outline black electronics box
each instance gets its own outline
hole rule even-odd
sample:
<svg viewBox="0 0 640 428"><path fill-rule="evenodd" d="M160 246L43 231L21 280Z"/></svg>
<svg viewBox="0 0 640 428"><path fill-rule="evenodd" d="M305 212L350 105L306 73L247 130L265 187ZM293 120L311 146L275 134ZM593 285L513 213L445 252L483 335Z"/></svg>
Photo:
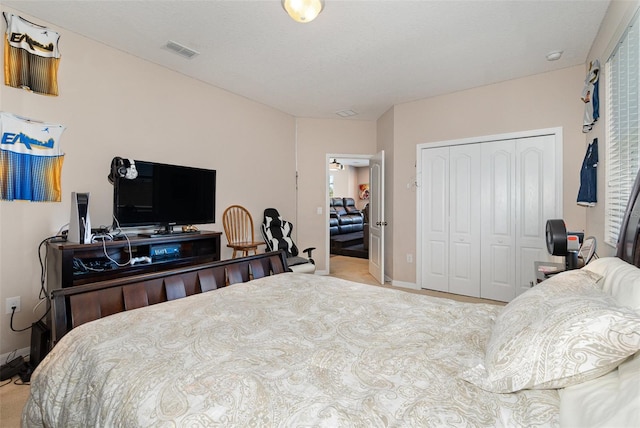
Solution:
<svg viewBox="0 0 640 428"><path fill-rule="evenodd" d="M166 244L152 245L150 248L150 256L152 260L157 261L171 259L180 257L181 251L181 244L177 243Z"/></svg>
<svg viewBox="0 0 640 428"><path fill-rule="evenodd" d="M32 370L35 369L48 353L51 345L51 332L48 326L43 321L38 321L32 324L31 339L31 343L29 365Z"/></svg>
<svg viewBox="0 0 640 428"><path fill-rule="evenodd" d="M18 374L26 368L26 364L22 356L19 356L14 359L1 366L0 367L0 381L4 381L10 379L14 376Z"/></svg>

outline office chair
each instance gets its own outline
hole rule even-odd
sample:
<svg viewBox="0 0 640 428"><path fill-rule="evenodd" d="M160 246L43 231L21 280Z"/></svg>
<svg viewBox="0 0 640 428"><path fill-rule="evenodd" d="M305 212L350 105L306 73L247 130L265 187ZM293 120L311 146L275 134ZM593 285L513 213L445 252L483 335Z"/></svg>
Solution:
<svg viewBox="0 0 640 428"><path fill-rule="evenodd" d="M261 229L262 235L269 251L285 250L287 257L287 263L289 267L293 272L306 273L315 273L315 263L312 257L312 251L316 248L312 247L302 251L308 254L307 258L299 256L299 252L297 247L291 237L293 229L292 223L283 219L275 208L268 208L264 210L264 217Z"/></svg>

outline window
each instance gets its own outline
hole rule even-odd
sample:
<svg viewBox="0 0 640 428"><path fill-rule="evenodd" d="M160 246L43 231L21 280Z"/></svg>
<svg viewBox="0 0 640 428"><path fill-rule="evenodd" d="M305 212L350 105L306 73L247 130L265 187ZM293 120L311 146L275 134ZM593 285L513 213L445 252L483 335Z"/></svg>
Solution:
<svg viewBox="0 0 640 428"><path fill-rule="evenodd" d="M616 246L621 224L628 200L639 166L639 126L640 34L638 14L636 14L611 56L606 63L606 78L607 92L606 115L606 156L607 160L605 218L605 243Z"/></svg>

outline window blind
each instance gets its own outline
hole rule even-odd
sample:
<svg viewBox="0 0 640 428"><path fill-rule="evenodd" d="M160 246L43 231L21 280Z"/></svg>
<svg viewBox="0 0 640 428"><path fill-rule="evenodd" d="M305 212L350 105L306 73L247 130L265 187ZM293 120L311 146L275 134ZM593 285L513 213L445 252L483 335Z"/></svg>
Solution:
<svg viewBox="0 0 640 428"><path fill-rule="evenodd" d="M639 153L639 107L640 103L639 92L640 68L640 31L638 23L638 14L636 13L629 26L606 64L605 68L607 93L606 112L606 168L605 223L605 243L616 246L621 224L631 190L640 164Z"/></svg>

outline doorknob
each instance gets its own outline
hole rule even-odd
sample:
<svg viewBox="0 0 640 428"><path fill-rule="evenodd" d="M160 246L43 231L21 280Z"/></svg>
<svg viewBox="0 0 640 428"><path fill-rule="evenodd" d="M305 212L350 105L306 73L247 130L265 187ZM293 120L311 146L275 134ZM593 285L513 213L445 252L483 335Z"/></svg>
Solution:
<svg viewBox="0 0 640 428"><path fill-rule="evenodd" d="M384 222L376 222L376 226L386 226L388 224L385 220Z"/></svg>

